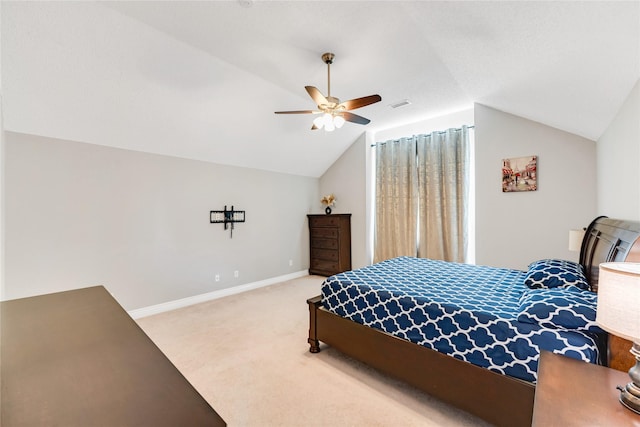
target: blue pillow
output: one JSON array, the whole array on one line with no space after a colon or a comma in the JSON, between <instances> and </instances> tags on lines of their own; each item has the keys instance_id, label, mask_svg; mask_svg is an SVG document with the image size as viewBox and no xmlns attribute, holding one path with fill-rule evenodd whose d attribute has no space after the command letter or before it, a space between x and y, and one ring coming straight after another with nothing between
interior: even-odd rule
<instances>
[{"instance_id":1,"label":"blue pillow","mask_svg":"<svg viewBox=\"0 0 640 427\"><path fill-rule=\"evenodd\" d=\"M590 286L584 273L583 267L578 263L570 261L557 259L543 259L534 262L529 265L524 281L525 285L532 289L566 287L575 286L584 290L589 290Z\"/></svg>"},{"instance_id":2,"label":"blue pillow","mask_svg":"<svg viewBox=\"0 0 640 427\"><path fill-rule=\"evenodd\" d=\"M521 298L519 312L517 320L526 323L539 324L540 326L559 329L569 329L601 333L603 330L596 325L597 294L587 291L582 291L576 288L568 289L558 288L560 289L533 289L526 292Z\"/></svg>"}]
</instances>

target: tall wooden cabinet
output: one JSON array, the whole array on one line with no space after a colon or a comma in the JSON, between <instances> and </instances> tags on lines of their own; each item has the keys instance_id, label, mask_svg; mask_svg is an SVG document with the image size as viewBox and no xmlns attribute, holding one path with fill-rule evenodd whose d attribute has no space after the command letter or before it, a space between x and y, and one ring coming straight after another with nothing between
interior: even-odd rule
<instances>
[{"instance_id":1,"label":"tall wooden cabinet","mask_svg":"<svg viewBox=\"0 0 640 427\"><path fill-rule=\"evenodd\" d=\"M350 220L351 214L346 214L312 215L308 215L310 238L310 264L309 273L324 276L330 276L344 271L351 270L351 239Z\"/></svg>"}]
</instances>

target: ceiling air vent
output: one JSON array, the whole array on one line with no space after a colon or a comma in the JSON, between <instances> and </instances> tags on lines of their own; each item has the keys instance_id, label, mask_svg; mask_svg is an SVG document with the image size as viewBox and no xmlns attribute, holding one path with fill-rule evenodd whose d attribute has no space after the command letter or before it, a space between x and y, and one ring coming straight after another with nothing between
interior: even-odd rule
<instances>
[{"instance_id":1,"label":"ceiling air vent","mask_svg":"<svg viewBox=\"0 0 640 427\"><path fill-rule=\"evenodd\" d=\"M390 107L394 109L411 104L411 102L407 99L405 99L389 105Z\"/></svg>"}]
</instances>

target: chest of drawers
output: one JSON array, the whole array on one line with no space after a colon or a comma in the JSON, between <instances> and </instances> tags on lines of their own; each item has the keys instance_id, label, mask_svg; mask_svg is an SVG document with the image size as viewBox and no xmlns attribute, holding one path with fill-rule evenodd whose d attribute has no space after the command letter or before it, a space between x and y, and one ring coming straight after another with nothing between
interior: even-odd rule
<instances>
[{"instance_id":1,"label":"chest of drawers","mask_svg":"<svg viewBox=\"0 0 640 427\"><path fill-rule=\"evenodd\" d=\"M318 275L329 276L345 271L351 270L351 239L350 220L351 214L332 214L328 215L308 215L310 238L310 264L309 273Z\"/></svg>"}]
</instances>

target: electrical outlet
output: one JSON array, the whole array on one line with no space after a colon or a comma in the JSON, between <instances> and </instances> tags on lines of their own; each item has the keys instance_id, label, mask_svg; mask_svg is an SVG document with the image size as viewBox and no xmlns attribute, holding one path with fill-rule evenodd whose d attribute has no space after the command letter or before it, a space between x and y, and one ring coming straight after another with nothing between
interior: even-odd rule
<instances>
[{"instance_id":1,"label":"electrical outlet","mask_svg":"<svg viewBox=\"0 0 640 427\"><path fill-rule=\"evenodd\" d=\"M293 266L293 260L290 259L289 262L289 266Z\"/></svg>"},{"instance_id":2,"label":"electrical outlet","mask_svg":"<svg viewBox=\"0 0 640 427\"><path fill-rule=\"evenodd\" d=\"M215 276L215 281L218 282L220 281L220 276L221 275L217 274Z\"/></svg>"},{"instance_id":3,"label":"electrical outlet","mask_svg":"<svg viewBox=\"0 0 640 427\"><path fill-rule=\"evenodd\" d=\"M239 276L239 271L237 270L235 271L234 272L234 278L238 278Z\"/></svg>"}]
</instances>

